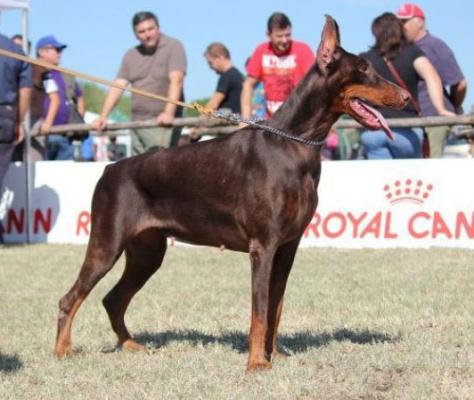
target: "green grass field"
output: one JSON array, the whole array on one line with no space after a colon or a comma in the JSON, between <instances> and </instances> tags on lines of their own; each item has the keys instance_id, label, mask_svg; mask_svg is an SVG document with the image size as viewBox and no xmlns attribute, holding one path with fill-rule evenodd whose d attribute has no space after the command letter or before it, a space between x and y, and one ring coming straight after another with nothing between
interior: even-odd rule
<instances>
[{"instance_id":1,"label":"green grass field","mask_svg":"<svg viewBox=\"0 0 474 400\"><path fill-rule=\"evenodd\" d=\"M280 332L281 343L292 357L275 361L272 370L250 374L245 372L247 357L247 335L250 319L250 270L247 255L207 248L170 247L162 267L133 301L127 314L128 327L150 351L138 354L114 349L115 338L101 303L102 298L118 279L123 267L123 260L98 284L76 316L73 332L74 357L59 362L52 354L56 331L57 302L75 280L86 247L61 245L36 245L32 246L0 246L0 399L341 399L474 399L474 252L461 250L368 250L302 249L298 253L288 285Z\"/></svg>"}]
</instances>

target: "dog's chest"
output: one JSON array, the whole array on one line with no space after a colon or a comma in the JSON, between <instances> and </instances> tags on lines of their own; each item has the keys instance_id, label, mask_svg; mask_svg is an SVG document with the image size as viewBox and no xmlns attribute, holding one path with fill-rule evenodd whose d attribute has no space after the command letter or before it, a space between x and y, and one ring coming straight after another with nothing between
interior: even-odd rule
<instances>
[{"instance_id":1,"label":"dog's chest","mask_svg":"<svg viewBox=\"0 0 474 400\"><path fill-rule=\"evenodd\" d=\"M281 224L289 234L300 233L307 225L310 221L314 213L317 203L317 199L316 186L314 180L309 176L304 178L298 188L288 188L282 192L282 199L281 208L279 211L279 220Z\"/></svg>"}]
</instances>

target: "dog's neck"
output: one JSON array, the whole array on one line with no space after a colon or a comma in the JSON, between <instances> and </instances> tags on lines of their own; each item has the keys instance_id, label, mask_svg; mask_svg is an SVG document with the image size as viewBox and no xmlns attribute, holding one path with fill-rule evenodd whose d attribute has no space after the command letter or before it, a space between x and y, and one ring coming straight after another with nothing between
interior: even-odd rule
<instances>
[{"instance_id":1,"label":"dog's neck","mask_svg":"<svg viewBox=\"0 0 474 400\"><path fill-rule=\"evenodd\" d=\"M329 90L326 77L320 73L315 63L311 69L297 86L288 99L272 117L269 124L292 135L298 136L317 141L324 140L328 134L332 126L339 118L340 114L331 110L333 99L336 94Z\"/></svg>"}]
</instances>

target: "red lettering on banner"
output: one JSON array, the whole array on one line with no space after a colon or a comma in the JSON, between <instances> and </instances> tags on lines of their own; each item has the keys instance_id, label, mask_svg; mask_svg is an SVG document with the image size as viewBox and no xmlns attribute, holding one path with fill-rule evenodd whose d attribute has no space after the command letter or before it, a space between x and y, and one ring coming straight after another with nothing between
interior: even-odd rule
<instances>
[{"instance_id":1,"label":"red lettering on banner","mask_svg":"<svg viewBox=\"0 0 474 400\"><path fill-rule=\"evenodd\" d=\"M82 211L78 216L77 220L76 235L80 235L81 234L81 230L83 230L83 233L88 236L90 233L89 225L90 227L91 216L90 212L86 211Z\"/></svg>"},{"instance_id":2,"label":"red lettering on banner","mask_svg":"<svg viewBox=\"0 0 474 400\"><path fill-rule=\"evenodd\" d=\"M49 233L51 229L52 213L52 209L48 207L47 212L47 216L45 219L43 214L40 209L35 210L34 215L34 220L33 231L36 235L39 231L39 225L41 224L44 232Z\"/></svg>"},{"instance_id":3,"label":"red lettering on banner","mask_svg":"<svg viewBox=\"0 0 474 400\"><path fill-rule=\"evenodd\" d=\"M336 239L344 235L350 234L352 238L356 238L363 239L371 236L376 239L399 239L399 233L393 230L392 222L393 218L392 212L385 212L379 211L372 215L367 212L363 212L360 214L336 212L332 212L324 216L315 213L311 222L306 228L304 234L305 238L312 236L317 238L324 237L331 239ZM470 218L462 212L456 213L456 221L446 220L440 212L436 211L432 213L424 212L418 212L412 215L408 221L408 233L410 237L417 239L424 239L430 237L434 239L444 236L447 239L459 239L463 237L474 239L474 213L471 214ZM78 222L78 234L82 222L85 233L89 235L89 230L87 226L89 219Z\"/></svg>"},{"instance_id":4,"label":"red lettering on banner","mask_svg":"<svg viewBox=\"0 0 474 400\"><path fill-rule=\"evenodd\" d=\"M25 208L18 209L20 210L10 209L8 210L6 220L6 232L3 233L11 234L14 231L19 234L25 233L26 229L26 215ZM44 214L40 209L34 210L33 215L33 233L37 234L40 230L48 234L52 228L52 209L48 208Z\"/></svg>"},{"instance_id":5,"label":"red lettering on banner","mask_svg":"<svg viewBox=\"0 0 474 400\"><path fill-rule=\"evenodd\" d=\"M327 237L331 238L335 238L341 236L344 231L345 231L347 223L344 214L343 214L339 212L335 212L328 214L328 216L323 220L323 224L322 226L323 232ZM340 222L340 227L336 231L332 232L329 230L329 225L331 220L339 220Z\"/></svg>"},{"instance_id":6,"label":"red lettering on banner","mask_svg":"<svg viewBox=\"0 0 474 400\"><path fill-rule=\"evenodd\" d=\"M310 234L311 233L317 238L319 238L318 227L321 220L320 214L316 213L315 213L313 217L312 221L306 228L304 232L304 237L307 238Z\"/></svg>"},{"instance_id":7,"label":"red lettering on banner","mask_svg":"<svg viewBox=\"0 0 474 400\"><path fill-rule=\"evenodd\" d=\"M391 224L391 219L392 215L389 211L386 215L386 220L384 232L384 238L387 239L394 239L398 238L398 234L396 233L390 232Z\"/></svg>"},{"instance_id":8,"label":"red lettering on banner","mask_svg":"<svg viewBox=\"0 0 474 400\"><path fill-rule=\"evenodd\" d=\"M461 227L463 227L464 231L466 234L468 238L473 239L474 237L474 212L471 216L471 222L469 226L468 223L467 218L465 214L461 212L459 212L456 217L456 221L455 236L458 240L461 236Z\"/></svg>"},{"instance_id":9,"label":"red lettering on banner","mask_svg":"<svg viewBox=\"0 0 474 400\"><path fill-rule=\"evenodd\" d=\"M375 238L379 238L380 237L381 229L382 218L382 214L381 212L377 212L376 214L361 233L360 238L364 238L366 236L370 234L373 234Z\"/></svg>"},{"instance_id":10,"label":"red lettering on banner","mask_svg":"<svg viewBox=\"0 0 474 400\"><path fill-rule=\"evenodd\" d=\"M446 223L439 212L434 212L433 219L432 237L435 238L439 235L445 235L448 239L452 239L452 234L448 227Z\"/></svg>"},{"instance_id":11,"label":"red lettering on banner","mask_svg":"<svg viewBox=\"0 0 474 400\"><path fill-rule=\"evenodd\" d=\"M22 208L19 213L20 215L18 219L17 215L14 209L10 209L8 210L7 219L7 227L6 229L7 233L12 233L13 229L13 224L15 228L17 233L21 233L24 232L25 228L25 210L26 209Z\"/></svg>"},{"instance_id":12,"label":"red lettering on banner","mask_svg":"<svg viewBox=\"0 0 474 400\"><path fill-rule=\"evenodd\" d=\"M352 232L352 236L353 238L357 238L359 234L358 231L359 226L363 219L364 220L366 218L367 214L367 212L363 212L359 218L355 217L350 211L347 215L347 217L352 224L353 227Z\"/></svg>"},{"instance_id":13,"label":"red lettering on banner","mask_svg":"<svg viewBox=\"0 0 474 400\"><path fill-rule=\"evenodd\" d=\"M414 224L415 226L415 221L421 218L428 220L432 219L431 218L430 215L426 212L418 212L413 215L410 219L408 224L408 228L409 234L413 237L418 239L425 238L429 235L429 231L427 230L420 232L415 231Z\"/></svg>"}]
</instances>

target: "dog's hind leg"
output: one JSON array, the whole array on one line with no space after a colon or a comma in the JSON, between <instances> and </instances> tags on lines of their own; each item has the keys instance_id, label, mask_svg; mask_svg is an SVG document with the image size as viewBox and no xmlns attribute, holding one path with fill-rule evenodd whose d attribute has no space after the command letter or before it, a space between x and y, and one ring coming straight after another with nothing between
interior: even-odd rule
<instances>
[{"instance_id":1,"label":"dog's hind leg","mask_svg":"<svg viewBox=\"0 0 474 400\"><path fill-rule=\"evenodd\" d=\"M266 339L265 348L267 355L273 357L284 356L288 355L278 349L277 342L277 333L283 305L283 299L288 277L291 270L300 239L298 239L281 246L278 248L274 258L270 286L270 293L268 317L268 327Z\"/></svg>"},{"instance_id":2,"label":"dog's hind leg","mask_svg":"<svg viewBox=\"0 0 474 400\"><path fill-rule=\"evenodd\" d=\"M161 265L167 248L166 238L160 234L158 230L149 230L140 234L130 242L125 250L126 258L126 262L125 269L121 278L111 291L107 294L103 300L104 307L106 308L112 327L118 337L118 346L132 350L144 350L144 347L133 340L125 324L124 317L127 308L134 295L142 288L147 281L157 270Z\"/></svg>"},{"instance_id":3,"label":"dog's hind leg","mask_svg":"<svg viewBox=\"0 0 474 400\"><path fill-rule=\"evenodd\" d=\"M71 330L73 318L82 303L87 296L100 279L112 268L122 251L117 240L106 243L101 243L96 236L90 240L85 259L76 282L74 284L67 294L62 297L59 304L58 328L55 349L55 354L60 358L72 354L71 339Z\"/></svg>"}]
</instances>

